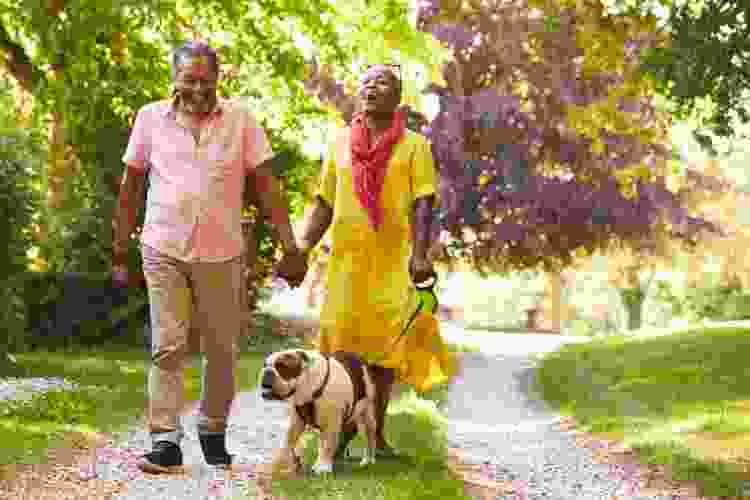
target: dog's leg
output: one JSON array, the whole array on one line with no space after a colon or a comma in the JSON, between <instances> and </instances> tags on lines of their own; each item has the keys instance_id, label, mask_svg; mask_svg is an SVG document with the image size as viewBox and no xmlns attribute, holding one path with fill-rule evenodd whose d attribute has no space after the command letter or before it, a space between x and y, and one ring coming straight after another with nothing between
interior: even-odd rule
<instances>
[{"instance_id":1,"label":"dog's leg","mask_svg":"<svg viewBox=\"0 0 750 500\"><path fill-rule=\"evenodd\" d=\"M302 454L297 453L296 446L302 433L305 431L305 425L294 410L290 408L290 424L287 436L287 447L286 454L295 472L301 472L303 467L302 458L301 460Z\"/></svg>"},{"instance_id":2,"label":"dog's leg","mask_svg":"<svg viewBox=\"0 0 750 500\"><path fill-rule=\"evenodd\" d=\"M359 466L364 466L375 463L376 435L376 424L373 401L369 399L360 402L361 407L356 418L357 427L359 432L367 437L367 448Z\"/></svg>"},{"instance_id":3,"label":"dog's leg","mask_svg":"<svg viewBox=\"0 0 750 500\"><path fill-rule=\"evenodd\" d=\"M320 445L317 463L312 470L317 473L332 473L335 455L338 441L338 437L343 425L343 412L333 404L322 404L319 412L320 418Z\"/></svg>"}]
</instances>

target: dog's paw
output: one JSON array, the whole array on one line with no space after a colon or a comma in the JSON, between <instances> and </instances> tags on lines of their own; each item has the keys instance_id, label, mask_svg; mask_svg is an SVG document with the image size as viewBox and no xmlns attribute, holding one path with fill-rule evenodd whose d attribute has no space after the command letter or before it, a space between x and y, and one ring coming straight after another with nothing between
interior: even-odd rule
<instances>
[{"instance_id":1,"label":"dog's paw","mask_svg":"<svg viewBox=\"0 0 750 500\"><path fill-rule=\"evenodd\" d=\"M317 463L319 464L314 465L312 469L313 473L317 475L325 474L329 474L333 473L333 465L331 464L323 464Z\"/></svg>"}]
</instances>

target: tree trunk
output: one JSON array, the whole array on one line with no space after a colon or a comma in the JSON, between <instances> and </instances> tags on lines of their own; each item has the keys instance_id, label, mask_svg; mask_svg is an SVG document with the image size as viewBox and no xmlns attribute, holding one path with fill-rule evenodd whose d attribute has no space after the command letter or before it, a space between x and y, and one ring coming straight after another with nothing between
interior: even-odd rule
<instances>
[{"instance_id":1,"label":"tree trunk","mask_svg":"<svg viewBox=\"0 0 750 500\"><path fill-rule=\"evenodd\" d=\"M562 303L562 278L560 273L546 273L545 296L541 310L541 314L545 319L546 327L554 332L561 332L562 314L563 310Z\"/></svg>"},{"instance_id":2,"label":"tree trunk","mask_svg":"<svg viewBox=\"0 0 750 500\"><path fill-rule=\"evenodd\" d=\"M56 112L52 114L52 121L49 138L48 167L47 175L48 181L47 202L50 209L55 210L60 209L64 202L64 194L66 178L69 173L66 168L65 155L65 146L64 141L65 127L64 118L62 112Z\"/></svg>"},{"instance_id":3,"label":"tree trunk","mask_svg":"<svg viewBox=\"0 0 750 500\"><path fill-rule=\"evenodd\" d=\"M643 304L645 300L645 295L641 289L621 289L620 294L626 311L627 319L627 327L628 331L633 331L642 327L642 318Z\"/></svg>"}]
</instances>

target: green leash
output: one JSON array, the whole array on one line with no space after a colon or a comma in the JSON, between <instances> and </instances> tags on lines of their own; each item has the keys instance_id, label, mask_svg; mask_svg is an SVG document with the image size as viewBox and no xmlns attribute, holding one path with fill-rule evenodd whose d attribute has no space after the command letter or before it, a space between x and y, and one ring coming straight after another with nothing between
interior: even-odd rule
<instances>
[{"instance_id":1,"label":"green leash","mask_svg":"<svg viewBox=\"0 0 750 500\"><path fill-rule=\"evenodd\" d=\"M410 318L407 324L397 339L392 343L394 344L398 342L409 329L419 313L423 310L428 310L433 315L437 312L439 304L437 296L435 292L435 287L437 283L437 274L433 273L425 282L418 284L414 283L417 289L418 301L416 309Z\"/></svg>"}]
</instances>

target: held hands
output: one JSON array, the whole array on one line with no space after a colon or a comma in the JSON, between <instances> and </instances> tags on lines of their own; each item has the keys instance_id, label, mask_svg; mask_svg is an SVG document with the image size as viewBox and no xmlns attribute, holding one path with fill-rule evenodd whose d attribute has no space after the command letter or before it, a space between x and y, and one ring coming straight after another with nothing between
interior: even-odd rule
<instances>
[{"instance_id":1,"label":"held hands","mask_svg":"<svg viewBox=\"0 0 750 500\"><path fill-rule=\"evenodd\" d=\"M299 287L304 280L308 269L308 258L309 252L298 248L285 252L277 267L277 275L286 281L290 287L295 288Z\"/></svg>"},{"instance_id":2,"label":"held hands","mask_svg":"<svg viewBox=\"0 0 750 500\"><path fill-rule=\"evenodd\" d=\"M434 267L432 261L425 256L413 255L410 259L409 269L412 280L415 284L423 283L433 277L435 273Z\"/></svg>"}]
</instances>

